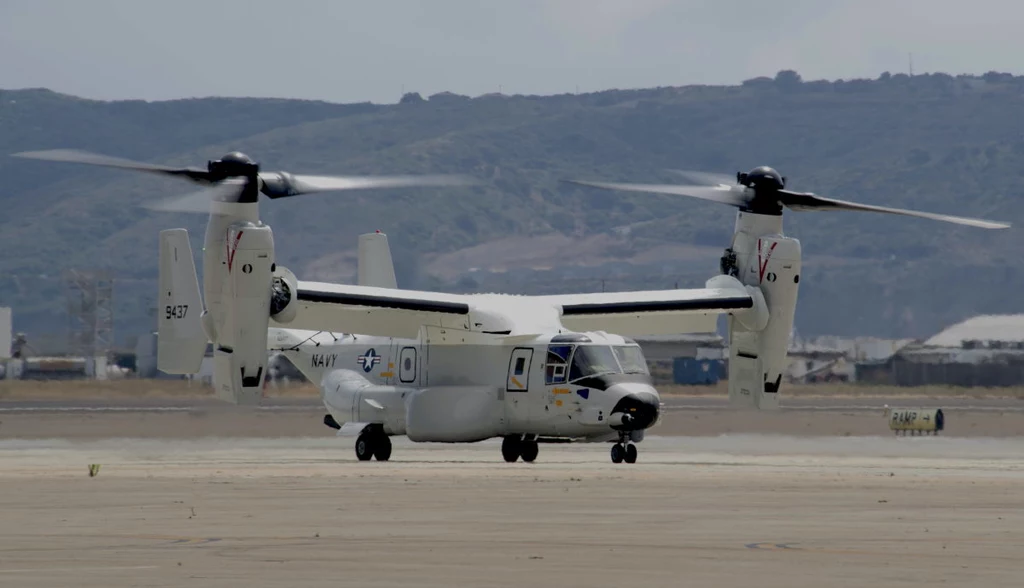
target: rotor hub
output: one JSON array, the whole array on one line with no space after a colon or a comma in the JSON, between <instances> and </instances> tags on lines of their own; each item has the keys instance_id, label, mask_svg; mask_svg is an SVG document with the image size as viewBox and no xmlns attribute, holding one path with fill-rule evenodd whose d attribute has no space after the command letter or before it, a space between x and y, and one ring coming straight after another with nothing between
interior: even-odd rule
<instances>
[{"instance_id":1,"label":"rotor hub","mask_svg":"<svg viewBox=\"0 0 1024 588\"><path fill-rule=\"evenodd\" d=\"M737 182L753 191L753 196L741 209L750 213L773 215L781 215L783 211L783 204L780 199L779 190L783 190L785 186L785 178L774 169L767 166L759 166L748 172L737 172Z\"/></svg>"},{"instance_id":2,"label":"rotor hub","mask_svg":"<svg viewBox=\"0 0 1024 588\"><path fill-rule=\"evenodd\" d=\"M232 152L223 156L221 159L208 162L208 170L211 175L217 181L229 178L240 177L255 179L259 171L259 165L248 156L240 152Z\"/></svg>"},{"instance_id":3,"label":"rotor hub","mask_svg":"<svg viewBox=\"0 0 1024 588\"><path fill-rule=\"evenodd\" d=\"M748 187L761 190L766 189L777 190L785 188L785 178L778 173L775 169L767 166L759 166L748 172L737 172L737 182Z\"/></svg>"}]
</instances>

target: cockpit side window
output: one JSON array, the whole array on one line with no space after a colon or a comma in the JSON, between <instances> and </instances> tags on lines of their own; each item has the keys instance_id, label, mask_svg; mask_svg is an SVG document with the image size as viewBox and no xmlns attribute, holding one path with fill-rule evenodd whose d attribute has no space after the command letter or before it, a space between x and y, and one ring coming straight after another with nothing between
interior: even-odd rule
<instances>
[{"instance_id":1,"label":"cockpit side window","mask_svg":"<svg viewBox=\"0 0 1024 588\"><path fill-rule=\"evenodd\" d=\"M558 384L565 383L568 369L568 361L573 349L573 345L550 345L548 348L545 372L545 376L546 384Z\"/></svg>"}]
</instances>

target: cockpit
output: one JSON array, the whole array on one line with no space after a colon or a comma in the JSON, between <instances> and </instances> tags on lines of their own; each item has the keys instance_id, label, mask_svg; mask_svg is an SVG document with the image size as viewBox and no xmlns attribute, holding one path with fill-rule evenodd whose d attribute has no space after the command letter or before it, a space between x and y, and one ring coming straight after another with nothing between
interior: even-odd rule
<instances>
[{"instance_id":1,"label":"cockpit","mask_svg":"<svg viewBox=\"0 0 1024 588\"><path fill-rule=\"evenodd\" d=\"M572 384L588 378L593 378L610 375L632 374L648 377L649 373L646 361L639 345L632 342L621 344L611 344L590 341L589 338L581 337L572 342L559 342L554 340L548 345L545 373L545 384Z\"/></svg>"}]
</instances>

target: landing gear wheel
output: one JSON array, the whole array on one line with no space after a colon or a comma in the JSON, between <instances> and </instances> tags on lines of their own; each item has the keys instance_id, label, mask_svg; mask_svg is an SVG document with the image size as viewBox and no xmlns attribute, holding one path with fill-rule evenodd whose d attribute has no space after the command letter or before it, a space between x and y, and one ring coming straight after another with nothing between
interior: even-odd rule
<instances>
[{"instance_id":1,"label":"landing gear wheel","mask_svg":"<svg viewBox=\"0 0 1024 588\"><path fill-rule=\"evenodd\" d=\"M638 451L635 444L630 443L625 446L624 457L624 461L627 463L635 463L637 459L638 455Z\"/></svg>"},{"instance_id":2,"label":"landing gear wheel","mask_svg":"<svg viewBox=\"0 0 1024 588\"><path fill-rule=\"evenodd\" d=\"M523 444L519 436L513 436L506 436L503 440L501 449L502 455L506 462L515 462L519 458L523 448Z\"/></svg>"},{"instance_id":3,"label":"landing gear wheel","mask_svg":"<svg viewBox=\"0 0 1024 588\"><path fill-rule=\"evenodd\" d=\"M392 452L392 444L389 437L386 435L380 434L374 441L373 456L379 461L388 461Z\"/></svg>"},{"instance_id":4,"label":"landing gear wheel","mask_svg":"<svg viewBox=\"0 0 1024 588\"><path fill-rule=\"evenodd\" d=\"M624 458L625 450L622 444L617 443L612 446L611 451L611 459L613 463L621 463Z\"/></svg>"},{"instance_id":5,"label":"landing gear wheel","mask_svg":"<svg viewBox=\"0 0 1024 588\"><path fill-rule=\"evenodd\" d=\"M358 436L355 445L355 450L357 458L361 461L368 461L373 457L375 437L372 435L364 433Z\"/></svg>"},{"instance_id":6,"label":"landing gear wheel","mask_svg":"<svg viewBox=\"0 0 1024 588\"><path fill-rule=\"evenodd\" d=\"M521 442L521 448L520 450L521 456L524 462L533 462L538 455L539 451L538 441L534 440L525 440Z\"/></svg>"}]
</instances>

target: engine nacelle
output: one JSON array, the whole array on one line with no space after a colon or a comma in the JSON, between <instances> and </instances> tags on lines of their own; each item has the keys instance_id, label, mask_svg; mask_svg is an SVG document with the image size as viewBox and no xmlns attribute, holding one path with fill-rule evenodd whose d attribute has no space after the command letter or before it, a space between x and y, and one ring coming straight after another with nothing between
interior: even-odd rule
<instances>
[{"instance_id":1,"label":"engine nacelle","mask_svg":"<svg viewBox=\"0 0 1024 588\"><path fill-rule=\"evenodd\" d=\"M732 405L767 409L778 408L778 394L787 365L787 355L791 330L794 322L801 268L801 247L799 241L781 234L781 216L775 216L741 212L737 216L737 230L730 255L735 254L736 262L732 269L736 278L749 288L761 290L769 319L765 324L754 325L748 320L730 316L729 398Z\"/></svg>"},{"instance_id":2,"label":"engine nacelle","mask_svg":"<svg viewBox=\"0 0 1024 588\"><path fill-rule=\"evenodd\" d=\"M503 434L502 418L504 407L498 399L498 389L494 387L470 386L451 386L447 387L435 387L414 391L407 400L406 426L408 439L418 442L477 442Z\"/></svg>"},{"instance_id":3,"label":"engine nacelle","mask_svg":"<svg viewBox=\"0 0 1024 588\"><path fill-rule=\"evenodd\" d=\"M298 310L297 291L297 279L293 272L283 267L274 268L271 290L270 313L271 318L278 323L286 324L294 320Z\"/></svg>"},{"instance_id":4,"label":"engine nacelle","mask_svg":"<svg viewBox=\"0 0 1024 588\"><path fill-rule=\"evenodd\" d=\"M243 404L256 404L261 397L268 359L266 345L270 314L272 267L274 263L274 243L271 228L261 223L223 217L213 217L207 231L204 271L204 288L206 292L208 316L203 317L204 328L214 341L214 383L217 396L228 401Z\"/></svg>"},{"instance_id":5,"label":"engine nacelle","mask_svg":"<svg viewBox=\"0 0 1024 588\"><path fill-rule=\"evenodd\" d=\"M341 425L351 422L382 424L385 434L394 435L406 434L406 401L417 389L407 387L378 385L371 382L362 375L352 370L342 369L329 372L324 376L321 386L324 401L337 423Z\"/></svg>"}]
</instances>

